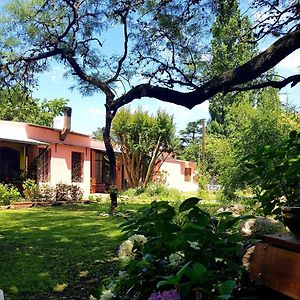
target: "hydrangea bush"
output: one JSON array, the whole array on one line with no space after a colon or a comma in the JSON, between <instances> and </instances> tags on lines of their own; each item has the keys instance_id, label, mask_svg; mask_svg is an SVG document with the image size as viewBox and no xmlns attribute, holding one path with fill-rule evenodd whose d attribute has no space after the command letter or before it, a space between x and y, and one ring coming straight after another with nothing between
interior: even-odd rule
<instances>
[{"instance_id":1,"label":"hydrangea bush","mask_svg":"<svg viewBox=\"0 0 300 300\"><path fill-rule=\"evenodd\" d=\"M125 222L122 226L127 238L120 246L118 254L122 267L119 276L108 278L104 283L100 300L115 299L143 299L147 300L190 299L229 299L232 295L236 295L241 288L241 280L243 272L240 256L243 250L243 240L236 226L239 220L246 217L234 217L230 212L223 212L212 218L209 213L201 209L197 205L200 199L196 198L189 198L182 203L177 210L167 202L152 202L150 206L140 209L135 218Z\"/></svg>"}]
</instances>

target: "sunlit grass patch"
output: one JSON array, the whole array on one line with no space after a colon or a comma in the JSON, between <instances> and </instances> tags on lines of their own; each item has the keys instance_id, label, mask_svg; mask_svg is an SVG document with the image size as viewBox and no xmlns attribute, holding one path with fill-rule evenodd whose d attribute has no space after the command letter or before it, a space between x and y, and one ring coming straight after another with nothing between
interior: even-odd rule
<instances>
[{"instance_id":1,"label":"sunlit grass patch","mask_svg":"<svg viewBox=\"0 0 300 300\"><path fill-rule=\"evenodd\" d=\"M99 214L100 211L108 210L108 203L100 208L98 204L88 205L78 205L63 207L51 207L15 210L0 210L0 288L4 290L5 297L11 300L30 299L60 299L62 292L69 299L73 298L74 293L82 293L82 299L88 297L90 290L109 272L113 271L117 263L111 264L107 267L105 262L115 254L122 234L118 226L124 220L119 217L102 218ZM93 284L85 284L84 280L93 282Z\"/></svg>"}]
</instances>

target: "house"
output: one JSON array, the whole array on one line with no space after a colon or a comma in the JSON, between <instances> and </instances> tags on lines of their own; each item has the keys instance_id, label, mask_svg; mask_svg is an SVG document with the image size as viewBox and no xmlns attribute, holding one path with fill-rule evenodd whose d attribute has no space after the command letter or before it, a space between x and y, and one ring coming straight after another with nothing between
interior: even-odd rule
<instances>
[{"instance_id":1,"label":"house","mask_svg":"<svg viewBox=\"0 0 300 300\"><path fill-rule=\"evenodd\" d=\"M158 175L161 178L157 181L162 181L166 185L171 188L175 188L183 192L187 192L198 191L199 187L198 182L197 171L197 167L196 163L189 161L179 160L174 155L163 159L159 165L159 170Z\"/></svg>"},{"instance_id":2,"label":"house","mask_svg":"<svg viewBox=\"0 0 300 300\"><path fill-rule=\"evenodd\" d=\"M36 179L39 184L48 184L52 186L59 183L72 184L78 184L86 195L97 192L103 192L107 189L109 181L109 173L108 162L105 152L105 147L103 142L94 140L88 135L83 134L71 131L71 108L66 108L64 114L64 126L62 130L43 126L19 122L5 121L0 121L0 182L12 182L17 183L21 176L21 172L26 172ZM185 163L174 159L163 163L161 167L168 174L166 183L171 187L175 187L184 191L197 189L194 181L195 175L195 166L191 163ZM118 189L122 189L124 176L124 170L120 153L116 150L116 160L117 164L116 168L117 180L116 184Z\"/></svg>"}]
</instances>

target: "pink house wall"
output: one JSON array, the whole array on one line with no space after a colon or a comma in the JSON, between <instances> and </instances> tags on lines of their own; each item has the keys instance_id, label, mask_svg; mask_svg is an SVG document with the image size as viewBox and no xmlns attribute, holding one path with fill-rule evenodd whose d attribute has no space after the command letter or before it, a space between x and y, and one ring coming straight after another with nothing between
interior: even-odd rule
<instances>
[{"instance_id":1,"label":"pink house wall","mask_svg":"<svg viewBox=\"0 0 300 300\"><path fill-rule=\"evenodd\" d=\"M50 144L49 149L51 149L50 172L50 179L49 184L54 185L58 183L72 184L71 174L72 166L72 152L78 152L83 154L83 182L73 182L81 187L85 195L90 194L90 170L91 166L90 159L91 161L90 152L90 137L86 135L83 135L71 132L67 135L64 141L60 141L59 136L60 130L57 130L39 126L27 125L26 130L29 138L43 141Z\"/></svg>"},{"instance_id":2,"label":"pink house wall","mask_svg":"<svg viewBox=\"0 0 300 300\"><path fill-rule=\"evenodd\" d=\"M89 149L85 148L71 146L59 144L50 145L51 153L51 158L50 169L56 172L50 171L50 184L53 185L60 183L72 184L73 183L80 186L84 192L85 195L88 195L90 192L90 153ZM72 156L72 152L77 152L82 153L83 157L83 182L72 182L71 177L72 162L71 160Z\"/></svg>"},{"instance_id":3,"label":"pink house wall","mask_svg":"<svg viewBox=\"0 0 300 300\"><path fill-rule=\"evenodd\" d=\"M160 171L166 172L166 185L171 188L175 188L183 192L198 191L199 187L197 182L196 165L195 163L191 162L174 159L169 159L161 164ZM191 181L185 181L185 168L191 168Z\"/></svg>"}]
</instances>

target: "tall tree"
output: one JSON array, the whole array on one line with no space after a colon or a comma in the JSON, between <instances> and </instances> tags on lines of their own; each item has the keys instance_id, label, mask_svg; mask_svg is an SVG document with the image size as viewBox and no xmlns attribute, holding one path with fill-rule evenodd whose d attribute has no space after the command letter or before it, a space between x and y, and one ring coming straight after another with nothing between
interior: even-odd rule
<instances>
[{"instance_id":1,"label":"tall tree","mask_svg":"<svg viewBox=\"0 0 300 300\"><path fill-rule=\"evenodd\" d=\"M254 155L258 147L271 146L279 143L287 139L288 135L291 130L300 130L299 116L290 112L284 111L276 91L266 91L262 95L260 103L254 107L246 101L241 103L233 104L226 117L230 119L229 138L226 139L229 146L223 156L219 161L219 169L220 181L225 187L226 191L230 194L237 189L243 189L246 185L243 179L243 175L247 169L247 158ZM271 96L273 92L273 98Z\"/></svg>"},{"instance_id":2,"label":"tall tree","mask_svg":"<svg viewBox=\"0 0 300 300\"><path fill-rule=\"evenodd\" d=\"M97 127L97 128L96 130L92 132L93 138L97 139L98 140L103 141L103 128Z\"/></svg>"},{"instance_id":3,"label":"tall tree","mask_svg":"<svg viewBox=\"0 0 300 300\"><path fill-rule=\"evenodd\" d=\"M179 131L179 139L180 143L179 148L179 158L186 160L197 162L199 162L201 157L201 147L202 129L201 120L197 120L199 121L193 121L188 123L185 129Z\"/></svg>"},{"instance_id":4,"label":"tall tree","mask_svg":"<svg viewBox=\"0 0 300 300\"><path fill-rule=\"evenodd\" d=\"M61 98L49 100L42 100L32 97L29 93L27 93L17 88L9 91L7 90L2 90L0 93L0 119L3 120L25 122L44 126L53 127L53 121L56 116L62 115L64 108L68 101L69 100Z\"/></svg>"},{"instance_id":5,"label":"tall tree","mask_svg":"<svg viewBox=\"0 0 300 300\"><path fill-rule=\"evenodd\" d=\"M0 39L1 55L0 59L1 85L23 84L30 85L35 84L35 75L49 68L51 58L65 66L67 75L78 79L78 86L84 94L99 91L105 94L106 120L104 134L104 140L110 163L111 184L115 184L115 159L110 137L111 123L119 108L135 99L150 97L170 102L191 108L219 93L255 89L271 86L281 88L291 83L293 85L300 81L300 74L293 74L286 79L266 80L257 84L254 80L278 64L281 60L300 47L299 8L299 1L253 0L261 8L268 8L269 14L257 28L257 38L275 33L280 38L265 50L243 64L233 69L228 69L218 75L204 76L198 62L201 53L208 53L204 43L210 39L207 35L215 12L214 1L172 0L168 1L138 0L131 1L97 0L11 0L5 2L5 7L1 10ZM104 41L110 42L111 31L121 29L123 36L119 38L121 51L117 53L110 52L110 57L104 50ZM115 92L114 86L123 82L124 92L119 95ZM186 91L176 90L177 86L186 87ZM145 83L137 84L142 77Z\"/></svg>"},{"instance_id":6,"label":"tall tree","mask_svg":"<svg viewBox=\"0 0 300 300\"><path fill-rule=\"evenodd\" d=\"M208 72L213 75L220 75L226 70L235 68L250 60L256 53L255 43L245 42L245 40L253 40L253 32L251 28L251 24L249 19L246 15L242 16L241 15L237 0L217 0L217 16L211 30L212 34L212 39L211 43L212 47L212 54L213 58L210 66ZM213 96L209 104L209 110L211 118L209 131L215 133L226 135L226 130L225 121L226 115L229 111L232 104L238 102L247 100L254 103L255 98L253 93L251 94L243 92L238 94L234 93L220 94Z\"/></svg>"},{"instance_id":7,"label":"tall tree","mask_svg":"<svg viewBox=\"0 0 300 300\"><path fill-rule=\"evenodd\" d=\"M125 174L128 186L131 187L145 186L152 181L155 168L159 162L158 158L162 159L168 154L174 151L175 143L175 126L173 121L173 117L162 111L158 111L156 115L152 116L140 108L134 112L124 108L119 111L114 118L112 127L113 135L116 139L117 144L120 145L124 164Z\"/></svg>"}]
</instances>

